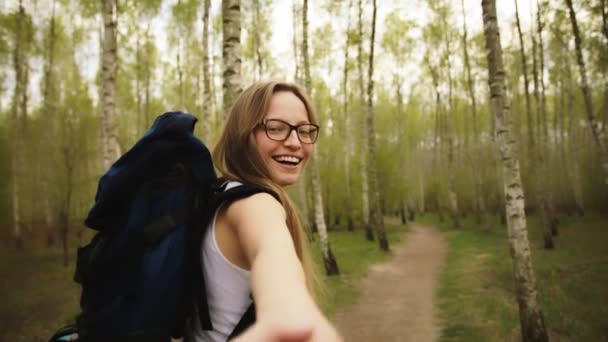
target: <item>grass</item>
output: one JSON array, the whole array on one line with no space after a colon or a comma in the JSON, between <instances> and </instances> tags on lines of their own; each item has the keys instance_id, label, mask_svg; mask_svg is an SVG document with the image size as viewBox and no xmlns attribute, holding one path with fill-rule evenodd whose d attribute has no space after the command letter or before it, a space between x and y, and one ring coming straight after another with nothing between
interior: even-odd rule
<instances>
[{"instance_id":1,"label":"grass","mask_svg":"<svg viewBox=\"0 0 608 342\"><path fill-rule=\"evenodd\" d=\"M43 249L39 251L18 253L11 249L5 249L0 252L0 276L2 280L0 284L0 341L46 341L58 329L73 319L78 310L79 286L72 281L73 271L73 265L64 268L62 254L59 249Z\"/></svg>"},{"instance_id":2,"label":"grass","mask_svg":"<svg viewBox=\"0 0 608 342\"><path fill-rule=\"evenodd\" d=\"M42 242L27 246L25 252L17 252L12 248L0 248L0 324L0 341L45 341L63 325L72 322L79 309L80 286L72 281L74 270L74 259L67 268L63 266L62 250L58 247L52 248L42 247ZM330 232L331 246L340 268L341 273L340 277L325 277L327 288L322 305L325 312L332 314L338 309L356 301L358 292L354 285L355 280L365 275L369 264L389 259L392 254L379 251L378 242L367 242L361 229L352 233L346 232ZM401 233L405 231L404 226L387 224L386 230L390 245L400 241ZM314 251L320 251L318 244L313 244ZM316 252L317 261L321 262L320 253ZM72 248L72 259L75 252ZM88 236L81 241L87 241Z\"/></svg>"},{"instance_id":3,"label":"grass","mask_svg":"<svg viewBox=\"0 0 608 342\"><path fill-rule=\"evenodd\" d=\"M427 223L438 225L444 231L449 247L440 285L439 298L443 328L441 341L521 341L518 310L515 294L511 259L508 246L506 227L494 222L491 232L484 232L470 220L465 220L462 230L448 229L448 222L439 223L436 217L427 214L423 220ZM583 218L562 218L559 235L555 239L557 249L549 251L542 249L542 235L537 218L530 219L528 224L534 270L536 275L540 303L548 330L552 341L608 341L608 232L605 218L589 215Z\"/></svg>"}]
</instances>

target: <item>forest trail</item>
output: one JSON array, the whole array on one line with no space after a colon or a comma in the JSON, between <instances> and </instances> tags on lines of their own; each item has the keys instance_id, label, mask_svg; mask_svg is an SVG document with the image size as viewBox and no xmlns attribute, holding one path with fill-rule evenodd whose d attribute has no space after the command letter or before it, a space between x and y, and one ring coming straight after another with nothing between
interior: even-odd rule
<instances>
[{"instance_id":1,"label":"forest trail","mask_svg":"<svg viewBox=\"0 0 608 342\"><path fill-rule=\"evenodd\" d=\"M401 243L392 247L395 257L389 262L375 265L370 268L368 275L357 284L361 294L359 301L337 312L333 320L346 342L357 341L414 341L421 342L438 340L440 332L436 306L436 294L438 279L446 251L446 243L440 232L435 227L414 223L410 223L408 232Z\"/></svg>"}]
</instances>

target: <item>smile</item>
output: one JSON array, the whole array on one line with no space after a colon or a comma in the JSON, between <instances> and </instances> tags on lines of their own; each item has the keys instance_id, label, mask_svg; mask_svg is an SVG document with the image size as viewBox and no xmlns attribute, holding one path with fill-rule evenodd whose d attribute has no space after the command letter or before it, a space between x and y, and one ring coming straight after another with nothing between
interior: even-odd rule
<instances>
[{"instance_id":1,"label":"smile","mask_svg":"<svg viewBox=\"0 0 608 342\"><path fill-rule=\"evenodd\" d=\"M273 157L274 160L282 164L288 165L292 165L294 166L299 164L302 160L303 159L293 156L284 155L280 156L277 156Z\"/></svg>"}]
</instances>

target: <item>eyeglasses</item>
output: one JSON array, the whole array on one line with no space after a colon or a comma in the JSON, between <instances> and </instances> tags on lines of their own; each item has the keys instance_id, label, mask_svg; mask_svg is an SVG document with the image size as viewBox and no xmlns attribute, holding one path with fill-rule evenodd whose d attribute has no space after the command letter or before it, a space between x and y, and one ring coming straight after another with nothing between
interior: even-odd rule
<instances>
[{"instance_id":1,"label":"eyeglasses","mask_svg":"<svg viewBox=\"0 0 608 342\"><path fill-rule=\"evenodd\" d=\"M304 144L314 144L318 138L319 126L314 124L308 123L296 125L295 126L278 119L268 119L258 125L264 127L267 137L272 140L281 142L287 140L293 130L295 130L299 141Z\"/></svg>"}]
</instances>

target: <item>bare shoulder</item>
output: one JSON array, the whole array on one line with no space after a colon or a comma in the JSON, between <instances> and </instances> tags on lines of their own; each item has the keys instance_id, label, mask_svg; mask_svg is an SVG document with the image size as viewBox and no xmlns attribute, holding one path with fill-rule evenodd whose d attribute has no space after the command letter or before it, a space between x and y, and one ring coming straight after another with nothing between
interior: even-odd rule
<instances>
[{"instance_id":1,"label":"bare shoulder","mask_svg":"<svg viewBox=\"0 0 608 342\"><path fill-rule=\"evenodd\" d=\"M280 220L284 222L286 215L284 208L278 200L270 194L263 192L261 192L242 199L237 200L229 204L226 208L226 218L230 225L234 227L243 226L243 223L264 221L266 222Z\"/></svg>"}]
</instances>

